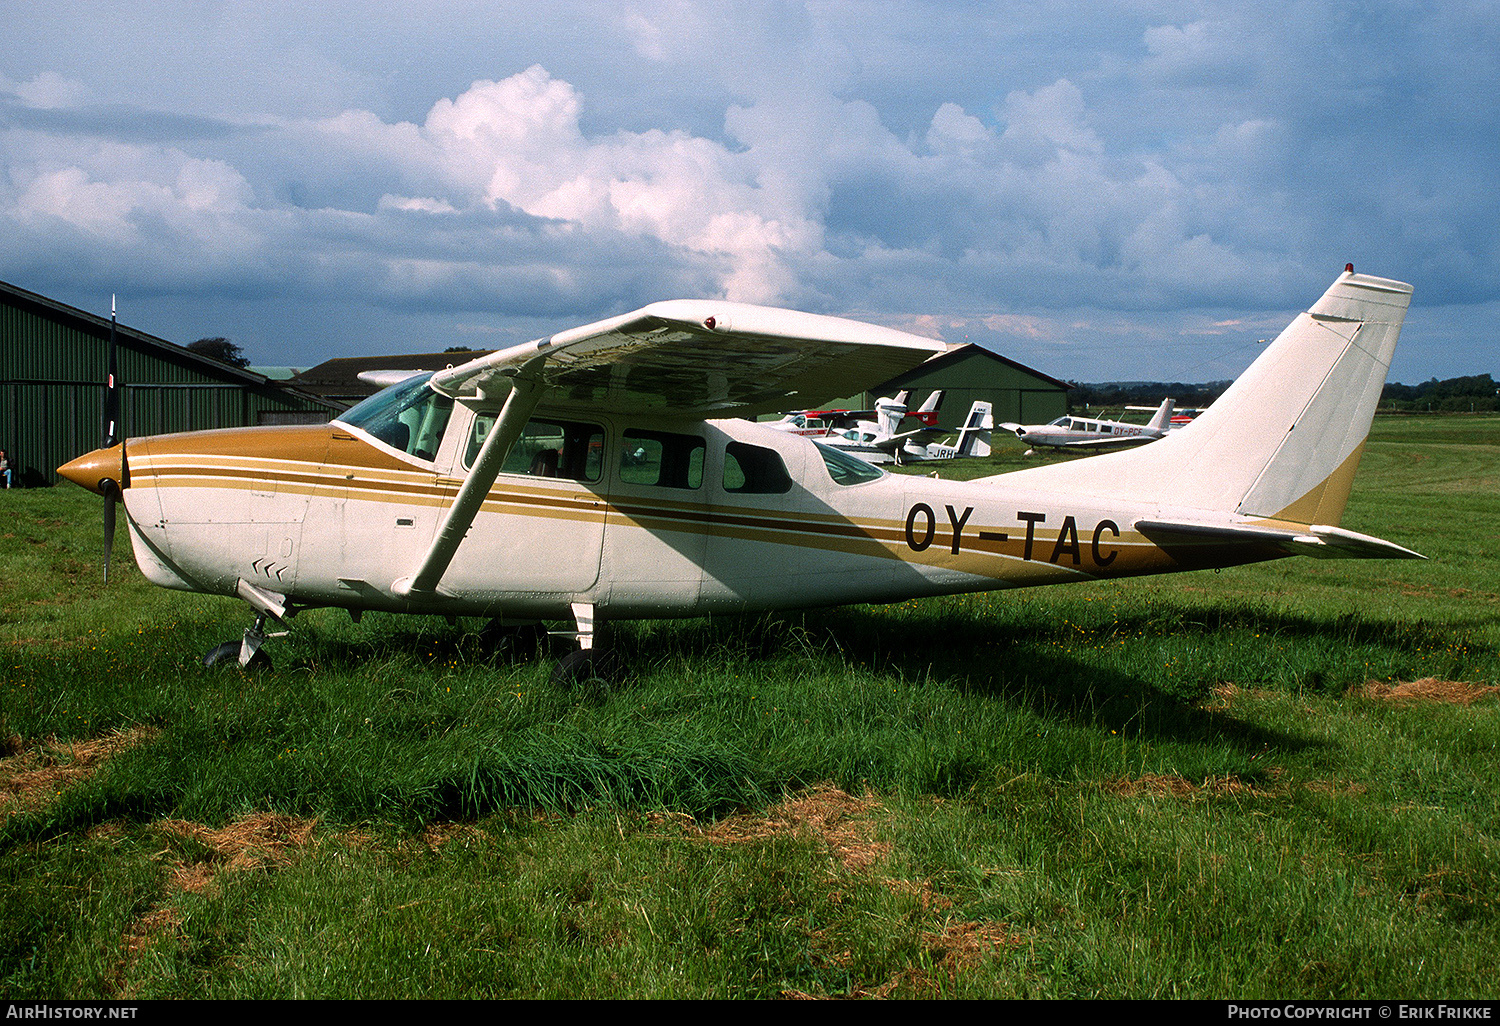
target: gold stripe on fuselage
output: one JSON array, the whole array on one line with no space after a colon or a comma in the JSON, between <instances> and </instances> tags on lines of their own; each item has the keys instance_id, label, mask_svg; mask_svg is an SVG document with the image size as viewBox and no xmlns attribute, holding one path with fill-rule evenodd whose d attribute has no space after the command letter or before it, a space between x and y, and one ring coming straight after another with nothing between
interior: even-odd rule
<instances>
[{"instance_id":1,"label":"gold stripe on fuselage","mask_svg":"<svg viewBox=\"0 0 1500 1026\"><path fill-rule=\"evenodd\" d=\"M920 550L910 543L910 524L901 519L705 503L666 498L619 495L609 499L580 482L528 485L512 478L498 481L480 507L484 513L576 522L606 521L656 532L672 531L897 560L995 580L1129 576L1177 566L1180 562L1130 529L1108 537L1109 564L1088 560L1089 538L1065 537L1063 527L1030 526L1030 532L1013 524L965 524L956 553L951 528L938 522ZM207 432L142 440L131 456L132 488L218 489L286 495L338 497L401 507L440 507L449 504L462 481L396 459L345 432L323 426L300 426L289 429L267 429L278 443L274 455L237 432ZM341 442L339 464L325 463L330 438ZM197 442L192 451L171 451L177 442ZM205 441L218 451L203 451Z\"/></svg>"}]
</instances>

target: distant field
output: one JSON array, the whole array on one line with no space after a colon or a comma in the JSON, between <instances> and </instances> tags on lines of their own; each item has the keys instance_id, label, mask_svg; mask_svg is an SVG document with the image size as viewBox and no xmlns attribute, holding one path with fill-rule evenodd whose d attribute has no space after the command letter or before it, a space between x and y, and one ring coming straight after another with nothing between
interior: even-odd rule
<instances>
[{"instance_id":1,"label":"distant field","mask_svg":"<svg viewBox=\"0 0 1500 1026\"><path fill-rule=\"evenodd\" d=\"M200 654L247 624L244 604L155 590L118 557L106 592L98 570L100 500L74 487L0 493L0 987L9 998L911 996L916 997L1497 998L1500 901L1500 416L1378 418L1344 525L1426 553L1429 562L1289 560L1226 571L786 615L621 625L616 640L632 671L620 686L558 690L546 656L514 661L487 649L480 622L316 612L298 616L268 675L200 669ZM997 436L996 456L941 471L970 478L1049 460Z\"/></svg>"}]
</instances>

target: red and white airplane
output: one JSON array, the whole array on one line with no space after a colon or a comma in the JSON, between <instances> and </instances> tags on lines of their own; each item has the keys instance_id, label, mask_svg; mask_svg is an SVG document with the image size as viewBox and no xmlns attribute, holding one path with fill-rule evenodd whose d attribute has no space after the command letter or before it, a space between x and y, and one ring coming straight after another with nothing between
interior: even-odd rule
<instances>
[{"instance_id":1,"label":"red and white airplane","mask_svg":"<svg viewBox=\"0 0 1500 1026\"><path fill-rule=\"evenodd\" d=\"M863 411L835 410L795 411L774 422L767 422L766 426L804 436L819 438L856 427L862 422L872 422L880 415L879 409ZM915 411L904 410L910 393L903 389L892 399L877 400L877 407L882 403L896 403L902 406L905 417L914 418L927 428L937 428L938 415L944 394L944 389L936 389L928 396L920 409Z\"/></svg>"},{"instance_id":2,"label":"red and white airplane","mask_svg":"<svg viewBox=\"0 0 1500 1026\"><path fill-rule=\"evenodd\" d=\"M92 452L60 468L65 477L123 503L135 558L149 580L169 588L242 597L257 615L254 625L204 659L263 663L267 623L313 607L495 617L508 623L567 620L579 646L557 668L563 680L593 672L601 657L600 625L606 621L858 603L1229 566L1288 556L1420 558L1418 553L1338 526L1409 300L1410 285L1354 273L1351 266L1200 418L1147 447L966 482L889 474L836 450L741 418L812 402L900 374L942 349L938 342L848 320L713 301L668 301L394 384L326 425L246 428L140 438Z\"/></svg>"}]
</instances>

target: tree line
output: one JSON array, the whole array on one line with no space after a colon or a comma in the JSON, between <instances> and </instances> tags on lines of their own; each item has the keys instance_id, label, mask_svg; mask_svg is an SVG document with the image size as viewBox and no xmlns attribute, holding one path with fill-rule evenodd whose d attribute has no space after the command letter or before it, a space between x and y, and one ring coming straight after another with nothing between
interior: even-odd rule
<instances>
[{"instance_id":1,"label":"tree line","mask_svg":"<svg viewBox=\"0 0 1500 1026\"><path fill-rule=\"evenodd\" d=\"M1495 411L1500 408L1499 396L1500 388L1489 373L1439 380L1435 378L1417 385L1387 383L1384 388L1380 405L1382 409L1398 411L1468 412Z\"/></svg>"},{"instance_id":2,"label":"tree line","mask_svg":"<svg viewBox=\"0 0 1500 1026\"><path fill-rule=\"evenodd\" d=\"M1500 386L1489 373L1439 380L1435 378L1417 385L1386 383L1379 404L1379 409L1397 412L1492 412L1500 409ZM1082 412L1107 407L1117 408L1128 405L1156 407L1164 398L1171 397L1178 408L1201 408L1209 406L1233 382L1227 380L1198 384L1175 382L1121 382L1089 383L1069 382L1068 402L1070 412Z\"/></svg>"}]
</instances>

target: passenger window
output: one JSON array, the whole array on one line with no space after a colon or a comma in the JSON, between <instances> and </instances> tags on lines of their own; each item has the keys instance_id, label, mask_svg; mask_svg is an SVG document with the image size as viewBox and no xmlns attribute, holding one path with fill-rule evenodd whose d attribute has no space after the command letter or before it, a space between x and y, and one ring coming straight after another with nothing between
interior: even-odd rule
<instances>
[{"instance_id":1,"label":"passenger window","mask_svg":"<svg viewBox=\"0 0 1500 1026\"><path fill-rule=\"evenodd\" d=\"M585 423L534 419L528 421L510 451L501 469L501 473L516 474L594 482L600 479L602 471L603 431L599 425ZM475 417L463 464L471 468L495 421L494 414L482 414Z\"/></svg>"},{"instance_id":2,"label":"passenger window","mask_svg":"<svg viewBox=\"0 0 1500 1026\"><path fill-rule=\"evenodd\" d=\"M702 486L706 442L698 436L664 432L633 430L625 432L620 471L621 482L684 489L696 489Z\"/></svg>"},{"instance_id":3,"label":"passenger window","mask_svg":"<svg viewBox=\"0 0 1500 1026\"><path fill-rule=\"evenodd\" d=\"M783 494L791 490L792 480L779 453L774 450L731 441L726 447L724 464L723 487L726 492L749 494Z\"/></svg>"}]
</instances>

